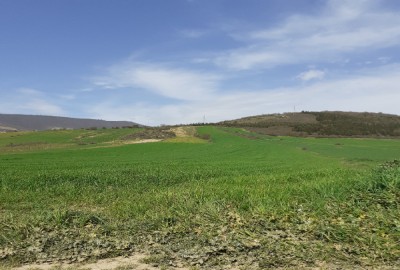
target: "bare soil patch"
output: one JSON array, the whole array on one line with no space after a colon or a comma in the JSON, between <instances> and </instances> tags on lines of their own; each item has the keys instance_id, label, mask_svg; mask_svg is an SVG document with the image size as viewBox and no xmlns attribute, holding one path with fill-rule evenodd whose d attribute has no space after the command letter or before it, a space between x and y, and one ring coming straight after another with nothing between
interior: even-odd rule
<instances>
[{"instance_id":1,"label":"bare soil patch","mask_svg":"<svg viewBox=\"0 0 400 270\"><path fill-rule=\"evenodd\" d=\"M176 136L177 137L191 137L195 136L196 132L196 131L195 127L189 126L185 126L187 127L181 127L171 128L170 131L172 131Z\"/></svg>"},{"instance_id":2,"label":"bare soil patch","mask_svg":"<svg viewBox=\"0 0 400 270\"><path fill-rule=\"evenodd\" d=\"M126 136L121 139L124 140L128 141L137 140L144 140L153 139L164 140L170 138L176 137L175 133L167 129L161 128L147 128L142 131L133 133Z\"/></svg>"},{"instance_id":3,"label":"bare soil patch","mask_svg":"<svg viewBox=\"0 0 400 270\"><path fill-rule=\"evenodd\" d=\"M161 139L144 139L140 140L136 140L128 141L123 141L123 144L139 144L146 143L159 142L163 140Z\"/></svg>"},{"instance_id":4,"label":"bare soil patch","mask_svg":"<svg viewBox=\"0 0 400 270\"><path fill-rule=\"evenodd\" d=\"M113 269L124 270L132 269L139 270L156 270L161 268L157 264L151 263L146 263L149 257L144 254L136 253L132 255L124 257L120 256L120 257L99 260L96 262L80 264L77 263L73 264L60 263L34 264L29 264L14 268L12 270L30 270L34 269L43 270L55 269L60 270L66 269L70 270L73 269L108 270L115 270ZM179 267L172 267L172 266L168 268L171 270L186 270L189 268Z\"/></svg>"}]
</instances>

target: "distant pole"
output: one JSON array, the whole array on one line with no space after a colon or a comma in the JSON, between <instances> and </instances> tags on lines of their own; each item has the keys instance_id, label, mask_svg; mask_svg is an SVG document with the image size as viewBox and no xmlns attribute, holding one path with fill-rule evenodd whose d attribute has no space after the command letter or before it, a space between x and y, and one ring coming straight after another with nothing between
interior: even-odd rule
<instances>
[{"instance_id":1,"label":"distant pole","mask_svg":"<svg viewBox=\"0 0 400 270\"><path fill-rule=\"evenodd\" d=\"M203 115L203 124L205 124L205 115Z\"/></svg>"},{"instance_id":2,"label":"distant pole","mask_svg":"<svg viewBox=\"0 0 400 270\"><path fill-rule=\"evenodd\" d=\"M294 113L296 113L296 106L294 104Z\"/></svg>"}]
</instances>

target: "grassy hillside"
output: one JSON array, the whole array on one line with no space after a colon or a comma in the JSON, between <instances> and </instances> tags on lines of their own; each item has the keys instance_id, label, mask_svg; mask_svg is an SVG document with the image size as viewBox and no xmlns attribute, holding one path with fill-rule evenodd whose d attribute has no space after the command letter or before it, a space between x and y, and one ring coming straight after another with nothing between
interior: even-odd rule
<instances>
[{"instance_id":1,"label":"grassy hillside","mask_svg":"<svg viewBox=\"0 0 400 270\"><path fill-rule=\"evenodd\" d=\"M0 265L64 260L70 262L128 254L135 250L148 251L151 255L147 262L166 267L178 262L202 269L222 269L230 266L245 269L257 269L324 265L349 269L356 267L398 266L400 233L400 163L395 160L400 158L400 142L396 140L325 138L272 137L235 128L207 126L198 128L197 136L207 138L203 143L187 143L198 140L168 140L161 142L142 144L105 144L126 137L125 130L101 130L97 140L101 147L80 146L70 142L79 137L94 141L83 131L58 131L38 133L17 133L18 137L9 138L9 134L0 134L0 214ZM37 141L61 146L48 149L27 149L16 152L2 150L14 139L21 144Z\"/></svg>"},{"instance_id":2,"label":"grassy hillside","mask_svg":"<svg viewBox=\"0 0 400 270\"><path fill-rule=\"evenodd\" d=\"M272 135L311 136L343 136L347 137L351 136L362 137L400 137L400 116L377 113L334 112L303 112L299 113L292 113L252 116L235 120L220 122L219 124L225 126L240 127L244 127L256 132Z\"/></svg>"},{"instance_id":3,"label":"grassy hillside","mask_svg":"<svg viewBox=\"0 0 400 270\"><path fill-rule=\"evenodd\" d=\"M5 153L26 152L57 149L76 149L113 146L131 142L131 139L125 137L141 132L144 128L125 128L123 129L99 129L77 130L63 130L41 131L35 131L13 132L0 134L0 153Z\"/></svg>"}]
</instances>

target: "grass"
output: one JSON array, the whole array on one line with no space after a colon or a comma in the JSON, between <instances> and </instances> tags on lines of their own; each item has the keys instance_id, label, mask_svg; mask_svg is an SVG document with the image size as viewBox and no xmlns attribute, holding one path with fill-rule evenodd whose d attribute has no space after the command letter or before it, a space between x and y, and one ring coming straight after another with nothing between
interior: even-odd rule
<instances>
[{"instance_id":1,"label":"grass","mask_svg":"<svg viewBox=\"0 0 400 270\"><path fill-rule=\"evenodd\" d=\"M142 130L141 128L125 128L123 129L101 129L87 130L83 129L77 130L65 130L43 131L39 131L0 133L0 153L22 152L57 149L65 149L101 146L113 144L120 142L123 137Z\"/></svg>"},{"instance_id":2,"label":"grass","mask_svg":"<svg viewBox=\"0 0 400 270\"><path fill-rule=\"evenodd\" d=\"M290 266L291 262L314 265L317 260L366 265L377 263L390 265L397 263L400 226L399 213L399 167L395 163L379 167L384 161L400 159L400 141L368 139L323 139L263 136L234 128L198 127L199 137L177 138L155 143L128 145L111 144L135 130L128 129L56 131L0 134L0 262L11 265L34 261L44 262L61 259L73 261L121 255L136 249L147 249L157 258L164 258L166 264L170 258L178 257L198 266L229 263L229 258L235 255L242 264L252 264L245 258L249 253L258 258L257 267ZM8 150L10 143L24 145L32 142L41 142L53 145L50 149L32 149L21 147L19 152ZM92 147L78 142L95 142L94 146L115 145L112 147ZM208 137L210 141L200 140L201 136Z\"/></svg>"}]
</instances>

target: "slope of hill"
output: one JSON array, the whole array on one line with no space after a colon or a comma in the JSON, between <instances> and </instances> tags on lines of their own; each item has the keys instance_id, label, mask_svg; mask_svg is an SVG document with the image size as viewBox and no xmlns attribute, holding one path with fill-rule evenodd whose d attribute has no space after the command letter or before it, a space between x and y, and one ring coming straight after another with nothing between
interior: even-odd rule
<instances>
[{"instance_id":1,"label":"slope of hill","mask_svg":"<svg viewBox=\"0 0 400 270\"><path fill-rule=\"evenodd\" d=\"M83 119L51 116L31 115L7 114L0 114L0 131L7 132L7 131L30 130L38 130L61 129L68 129L91 128L103 128L101 127L110 128L114 127L135 126L142 126L136 123L127 121L110 121L90 119Z\"/></svg>"},{"instance_id":2,"label":"slope of hill","mask_svg":"<svg viewBox=\"0 0 400 270\"><path fill-rule=\"evenodd\" d=\"M263 115L241 118L241 119L219 122L218 124L224 126L243 127L250 130L269 135L311 136L347 136L370 137L400 137L400 116L380 113L370 113L366 112L360 113L354 112L325 111L321 112L311 112L291 113Z\"/></svg>"}]
</instances>

